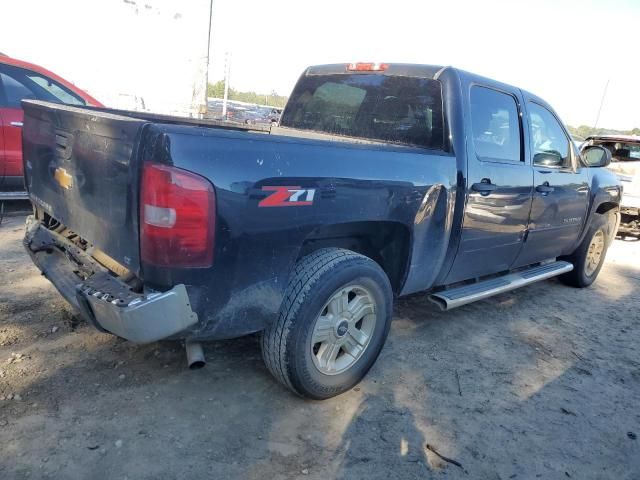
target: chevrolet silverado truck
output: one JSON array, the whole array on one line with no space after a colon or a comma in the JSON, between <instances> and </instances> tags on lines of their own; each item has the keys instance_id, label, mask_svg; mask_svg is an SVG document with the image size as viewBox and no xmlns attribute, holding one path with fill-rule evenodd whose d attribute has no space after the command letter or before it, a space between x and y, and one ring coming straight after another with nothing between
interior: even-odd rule
<instances>
[{"instance_id":1,"label":"chevrolet silverado truck","mask_svg":"<svg viewBox=\"0 0 640 480\"><path fill-rule=\"evenodd\" d=\"M620 209L621 219L617 234L621 238L631 237L640 238L640 136L624 135L595 135L587 138L583 144L587 148L594 145L599 145L609 150L612 155L612 161L608 168L615 173L623 187L623 195Z\"/></svg>"},{"instance_id":2,"label":"chevrolet silverado truck","mask_svg":"<svg viewBox=\"0 0 640 480\"><path fill-rule=\"evenodd\" d=\"M389 333L393 298L422 291L445 310L554 276L575 287L587 287L596 279L618 222L621 189L615 175L604 167L612 159L608 150L594 145L579 154L554 110L541 99L518 88L450 67L398 64L357 63L309 67L301 76L276 127L258 128L107 109L25 101L24 143L25 181L35 213L28 219L24 244L33 261L70 304L98 329L138 343L174 338L185 342L189 365L203 365L201 341L231 338L259 332L264 361L277 380L300 396L324 400L357 385L376 360Z\"/></svg>"}]
</instances>

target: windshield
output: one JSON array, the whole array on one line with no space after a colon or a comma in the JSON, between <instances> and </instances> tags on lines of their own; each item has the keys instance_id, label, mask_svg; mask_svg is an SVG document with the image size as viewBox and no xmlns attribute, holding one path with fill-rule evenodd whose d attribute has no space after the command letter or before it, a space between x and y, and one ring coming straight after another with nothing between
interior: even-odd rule
<instances>
[{"instance_id":1,"label":"windshield","mask_svg":"<svg viewBox=\"0 0 640 480\"><path fill-rule=\"evenodd\" d=\"M281 119L281 126L344 136L415 145L433 149L443 149L443 120L441 86L439 81L425 78L371 74L304 75L294 90Z\"/></svg>"}]
</instances>

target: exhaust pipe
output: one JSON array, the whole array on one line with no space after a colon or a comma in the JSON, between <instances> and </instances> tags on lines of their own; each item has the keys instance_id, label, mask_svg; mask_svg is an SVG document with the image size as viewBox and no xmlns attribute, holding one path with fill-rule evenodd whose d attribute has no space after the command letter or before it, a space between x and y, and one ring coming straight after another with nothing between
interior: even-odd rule
<instances>
[{"instance_id":1,"label":"exhaust pipe","mask_svg":"<svg viewBox=\"0 0 640 480\"><path fill-rule=\"evenodd\" d=\"M205 366L206 362L202 346L199 342L186 341L185 344L186 353L187 357L187 361L189 369L194 370L199 369Z\"/></svg>"}]
</instances>

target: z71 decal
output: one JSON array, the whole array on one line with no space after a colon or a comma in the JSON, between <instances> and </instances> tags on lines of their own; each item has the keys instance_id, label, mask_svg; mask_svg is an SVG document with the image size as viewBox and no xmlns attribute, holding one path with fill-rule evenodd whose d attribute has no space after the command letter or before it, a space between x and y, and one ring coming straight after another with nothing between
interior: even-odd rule
<instances>
[{"instance_id":1,"label":"z71 decal","mask_svg":"<svg viewBox=\"0 0 640 480\"><path fill-rule=\"evenodd\" d=\"M261 190L274 192L259 202L258 207L277 207L300 206L308 206L313 204L315 193L315 189L303 189L298 186L263 186Z\"/></svg>"}]
</instances>

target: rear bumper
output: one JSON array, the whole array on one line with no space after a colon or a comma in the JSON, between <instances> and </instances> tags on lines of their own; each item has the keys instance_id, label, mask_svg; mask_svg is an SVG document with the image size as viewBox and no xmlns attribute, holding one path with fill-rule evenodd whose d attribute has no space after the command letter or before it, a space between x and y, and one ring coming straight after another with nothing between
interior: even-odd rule
<instances>
[{"instance_id":1,"label":"rear bumper","mask_svg":"<svg viewBox=\"0 0 640 480\"><path fill-rule=\"evenodd\" d=\"M198 321L198 317L191 307L191 303L184 285L180 284L165 292L146 292L142 294L134 292L129 285L115 277L106 269L84 251L60 235L47 229L31 216L27 221L27 230L24 241L25 247L35 264L47 279L51 281L64 298L80 312L84 318L100 330L111 333L131 341L142 343L155 341L172 336L195 325Z\"/></svg>"}]
</instances>

